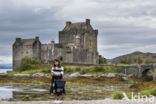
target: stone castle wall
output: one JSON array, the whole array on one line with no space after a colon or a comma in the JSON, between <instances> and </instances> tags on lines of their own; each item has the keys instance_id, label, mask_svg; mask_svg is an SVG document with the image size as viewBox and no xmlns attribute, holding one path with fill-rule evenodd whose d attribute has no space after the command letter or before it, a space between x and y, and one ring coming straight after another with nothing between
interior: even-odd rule
<instances>
[{"instance_id":1,"label":"stone castle wall","mask_svg":"<svg viewBox=\"0 0 156 104\"><path fill-rule=\"evenodd\" d=\"M53 61L54 59L58 59L65 62L65 63L76 64L98 64L98 59L97 44L97 40L98 30L94 30L91 25L89 19L86 19L86 22L75 23L67 22L65 28L61 31L59 31L59 43L55 43L53 40L51 43L47 44L41 44L41 43L38 36L34 39L23 39L17 38L14 44L13 45L13 68L16 69L19 65L22 58L22 57L27 56L40 60L45 63L49 63Z\"/></svg>"}]
</instances>

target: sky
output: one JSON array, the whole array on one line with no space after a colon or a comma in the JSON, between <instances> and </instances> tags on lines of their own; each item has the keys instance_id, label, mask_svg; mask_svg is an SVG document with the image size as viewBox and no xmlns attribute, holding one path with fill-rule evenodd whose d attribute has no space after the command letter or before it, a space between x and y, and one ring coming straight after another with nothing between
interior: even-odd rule
<instances>
[{"instance_id":1,"label":"sky","mask_svg":"<svg viewBox=\"0 0 156 104\"><path fill-rule=\"evenodd\" d=\"M7 64L12 63L12 45L17 37L24 38L34 38L35 36L39 36L42 43L48 43L52 40L55 40L56 44L58 41L58 31L61 31L64 27L66 21L77 22L84 22L88 17L91 21L91 24L94 29L98 29L98 52L106 58L110 59L118 56L130 53L136 51L149 52L156 53L156 5L156 0L0 0L0 64Z\"/></svg>"}]
</instances>

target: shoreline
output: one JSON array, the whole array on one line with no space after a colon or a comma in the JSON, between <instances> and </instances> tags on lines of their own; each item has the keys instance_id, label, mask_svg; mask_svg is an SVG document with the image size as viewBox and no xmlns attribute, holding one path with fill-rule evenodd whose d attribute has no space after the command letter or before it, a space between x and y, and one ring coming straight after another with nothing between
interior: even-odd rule
<instances>
[{"instance_id":1,"label":"shoreline","mask_svg":"<svg viewBox=\"0 0 156 104\"><path fill-rule=\"evenodd\" d=\"M142 101L138 102L140 101L126 100L127 99L119 100L108 99L102 100L71 100L67 101L69 100L65 100L64 99L63 104L133 104L131 103L136 104L156 104L156 97L154 97L154 101ZM16 102L12 101L0 101L0 104L53 104L54 100L50 101L14 101Z\"/></svg>"}]
</instances>

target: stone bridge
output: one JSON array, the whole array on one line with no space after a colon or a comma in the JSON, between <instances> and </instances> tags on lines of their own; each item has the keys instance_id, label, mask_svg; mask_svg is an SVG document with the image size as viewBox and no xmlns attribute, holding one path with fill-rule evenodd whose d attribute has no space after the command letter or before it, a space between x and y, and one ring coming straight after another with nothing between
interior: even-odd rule
<instances>
[{"instance_id":1,"label":"stone bridge","mask_svg":"<svg viewBox=\"0 0 156 104\"><path fill-rule=\"evenodd\" d=\"M142 78L146 76L147 76L147 72L150 70L152 70L154 73L153 77L153 81L156 81L156 64L144 64L140 65L128 66L114 66L116 67L121 70L119 71L122 73L123 73L127 75L132 75L133 77Z\"/></svg>"}]
</instances>

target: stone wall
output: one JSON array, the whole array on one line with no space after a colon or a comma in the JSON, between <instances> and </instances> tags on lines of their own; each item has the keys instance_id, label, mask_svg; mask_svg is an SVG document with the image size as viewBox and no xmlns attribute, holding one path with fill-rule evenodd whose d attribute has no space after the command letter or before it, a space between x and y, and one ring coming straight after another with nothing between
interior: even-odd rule
<instances>
[{"instance_id":1,"label":"stone wall","mask_svg":"<svg viewBox=\"0 0 156 104\"><path fill-rule=\"evenodd\" d=\"M54 43L54 41L53 41L49 44L41 44L39 40L39 36L34 39L23 39L17 38L13 46L13 69L16 69L20 63L20 61L23 57L27 56L40 60L45 63L48 63L54 60L54 59L58 59L65 62L65 63L82 64L96 64L100 63L98 61L97 42L97 38L98 30L94 30L91 25L89 19L85 19L87 20L84 22L72 23L68 21L67 23L66 21L66 25L62 31L59 31L59 43Z\"/></svg>"},{"instance_id":2,"label":"stone wall","mask_svg":"<svg viewBox=\"0 0 156 104\"><path fill-rule=\"evenodd\" d=\"M34 39L27 40L31 42L24 42L26 41L20 38L16 38L16 40L14 44L13 45L13 69L17 69L20 63L22 58L27 56L33 58L41 60L40 59L41 55L40 51L41 53L41 44L38 38L37 36L35 39Z\"/></svg>"},{"instance_id":3,"label":"stone wall","mask_svg":"<svg viewBox=\"0 0 156 104\"><path fill-rule=\"evenodd\" d=\"M50 44L42 44L41 47L41 61L45 63L49 63L53 61L54 59L54 44L52 43Z\"/></svg>"},{"instance_id":4,"label":"stone wall","mask_svg":"<svg viewBox=\"0 0 156 104\"><path fill-rule=\"evenodd\" d=\"M21 59L26 56L33 57L33 47L31 46L24 46L16 45L18 46L14 46L13 49L13 69L16 69L20 63Z\"/></svg>"},{"instance_id":5,"label":"stone wall","mask_svg":"<svg viewBox=\"0 0 156 104\"><path fill-rule=\"evenodd\" d=\"M86 19L86 22L74 23L69 22L71 21L67 21L66 24L65 28L61 31L59 31L59 44L62 44L62 48L57 48L56 51L59 50L61 50L57 53L57 57L63 57L63 61L66 63L70 63L87 64L96 64L100 63L98 61L97 42L97 38L98 30L94 30L91 25L89 19ZM66 47L69 47L68 52L67 51ZM73 45L68 45L71 44Z\"/></svg>"}]
</instances>

